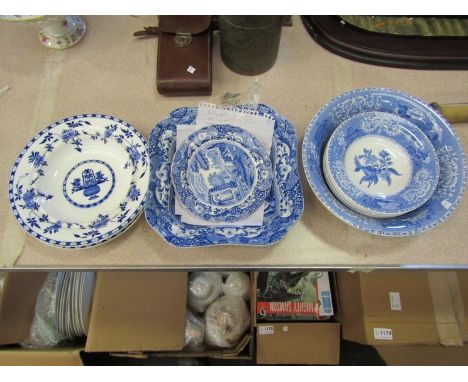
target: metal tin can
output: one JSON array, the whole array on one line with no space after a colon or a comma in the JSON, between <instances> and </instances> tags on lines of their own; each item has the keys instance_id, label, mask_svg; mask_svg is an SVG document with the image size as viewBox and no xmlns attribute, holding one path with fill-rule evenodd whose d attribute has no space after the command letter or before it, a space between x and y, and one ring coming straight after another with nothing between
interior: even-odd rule
<instances>
[{"instance_id":1,"label":"metal tin can","mask_svg":"<svg viewBox=\"0 0 468 382\"><path fill-rule=\"evenodd\" d=\"M221 53L222 59L226 66L236 73L244 75L257 75L268 71L274 64L277 58L282 26L282 20L283 16L219 16L219 29Z\"/></svg>"}]
</instances>

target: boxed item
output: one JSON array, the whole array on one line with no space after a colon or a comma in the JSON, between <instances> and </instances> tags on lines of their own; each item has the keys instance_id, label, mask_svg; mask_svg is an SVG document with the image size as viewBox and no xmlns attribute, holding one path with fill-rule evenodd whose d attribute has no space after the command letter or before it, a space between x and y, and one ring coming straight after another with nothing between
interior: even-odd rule
<instances>
[{"instance_id":1,"label":"boxed item","mask_svg":"<svg viewBox=\"0 0 468 382\"><path fill-rule=\"evenodd\" d=\"M375 346L379 354L385 361L388 366L468 366L468 346L466 343L464 346L450 347L443 346L413 345Z\"/></svg>"},{"instance_id":2,"label":"boxed item","mask_svg":"<svg viewBox=\"0 0 468 382\"><path fill-rule=\"evenodd\" d=\"M320 291L328 292L323 296L329 297L331 301L322 304L322 312L327 304L326 311L322 314L319 307L308 309L313 313L304 314L303 308L301 312L290 309L281 317L282 323L261 321L266 315L258 311L265 308L266 299L256 302L257 311L256 316L256 359L258 364L300 364L335 365L339 364L340 346L340 329L338 304L334 274L323 273L316 281L322 279L320 287L311 294L316 297L321 295ZM266 290L264 285L258 286L258 277L255 290ZM288 287L288 294L301 290ZM288 282L294 282L301 278L298 274L293 281ZM278 293L275 293L276 299L278 299ZM307 322L299 322L298 318L302 320ZM285 317L292 317L289 321ZM282 281L285 277L277 279ZM316 321L318 316L321 321ZM310 321L313 316L315 321ZM300 272L304 273L315 273L313 272Z\"/></svg>"},{"instance_id":3,"label":"boxed item","mask_svg":"<svg viewBox=\"0 0 468 382\"><path fill-rule=\"evenodd\" d=\"M108 352L117 357L146 358L150 356L231 358L251 358L251 343L253 328L249 319L249 326L244 334L237 343L228 348L215 348L187 349L185 342L187 315L187 300L188 278L187 272L101 272L97 275L93 306L85 352Z\"/></svg>"},{"instance_id":4,"label":"boxed item","mask_svg":"<svg viewBox=\"0 0 468 382\"><path fill-rule=\"evenodd\" d=\"M187 291L187 272L97 272L87 338L79 338L62 346L43 348L23 348L19 345L29 338L37 300L46 279L47 273L18 273L8 273L0 299L0 346L0 365L82 365L81 352L106 352L119 357L146 358L150 356L234 358L251 358L253 328L250 313L248 328L236 344L228 348L206 348L198 350L184 350L185 342ZM253 289L249 284L249 294Z\"/></svg>"},{"instance_id":5,"label":"boxed item","mask_svg":"<svg viewBox=\"0 0 468 382\"><path fill-rule=\"evenodd\" d=\"M99 272L97 276L85 352L134 352L180 350L184 345L184 336L187 274L183 272Z\"/></svg>"},{"instance_id":6,"label":"boxed item","mask_svg":"<svg viewBox=\"0 0 468 382\"><path fill-rule=\"evenodd\" d=\"M257 300L256 304L258 321L275 321L282 320L293 321L329 319L333 314L333 307L328 272L259 272L257 279Z\"/></svg>"},{"instance_id":7,"label":"boxed item","mask_svg":"<svg viewBox=\"0 0 468 382\"><path fill-rule=\"evenodd\" d=\"M248 303L250 301L251 283L249 275L243 272L230 272L224 274L220 272L189 272L187 303L187 316L185 334L185 349L202 351L206 349L215 348L228 349L235 346L250 326L251 318Z\"/></svg>"},{"instance_id":8,"label":"boxed item","mask_svg":"<svg viewBox=\"0 0 468 382\"><path fill-rule=\"evenodd\" d=\"M10 348L0 349L0 366L82 366L83 364L80 354L83 348L78 346L76 347L53 348L45 349L36 349Z\"/></svg>"},{"instance_id":9,"label":"boxed item","mask_svg":"<svg viewBox=\"0 0 468 382\"><path fill-rule=\"evenodd\" d=\"M35 349L26 349L18 346L30 337L30 328L34 318L37 297L47 277L47 272L14 272L5 274L4 284L0 298L0 346L0 366L13 365L82 365L80 353L83 348L83 344L53 348Z\"/></svg>"},{"instance_id":10,"label":"boxed item","mask_svg":"<svg viewBox=\"0 0 468 382\"><path fill-rule=\"evenodd\" d=\"M455 272L397 271L375 271L368 273L352 273L342 272L338 274L338 285L343 339L371 345L431 345L462 346L465 333L465 320L463 311L467 311L466 298L468 292L466 288L460 288L465 280L466 272L459 275Z\"/></svg>"},{"instance_id":11,"label":"boxed item","mask_svg":"<svg viewBox=\"0 0 468 382\"><path fill-rule=\"evenodd\" d=\"M335 322L313 322L305 323L294 322L290 323L257 324L257 364L302 364L335 365L339 364L340 346L340 324Z\"/></svg>"},{"instance_id":12,"label":"boxed item","mask_svg":"<svg viewBox=\"0 0 468 382\"><path fill-rule=\"evenodd\" d=\"M461 293L454 293L455 296L459 295L459 299L455 299L455 303L460 307L458 310L460 316L460 320L463 324L463 338L464 342L468 342L468 271L458 271L456 273L458 284L458 291Z\"/></svg>"}]
</instances>

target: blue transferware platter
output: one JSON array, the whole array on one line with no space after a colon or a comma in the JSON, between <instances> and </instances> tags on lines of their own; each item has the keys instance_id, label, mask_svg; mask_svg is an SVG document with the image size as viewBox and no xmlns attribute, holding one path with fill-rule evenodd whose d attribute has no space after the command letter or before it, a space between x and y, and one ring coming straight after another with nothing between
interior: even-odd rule
<instances>
[{"instance_id":1,"label":"blue transferware platter","mask_svg":"<svg viewBox=\"0 0 468 382\"><path fill-rule=\"evenodd\" d=\"M171 178L177 196L186 209L195 215L206 221L225 222L235 222L250 215L262 206L271 189L272 179L271 162L260 140L242 128L229 125L213 125L198 130L189 136L180 146L174 156L171 168Z\"/></svg>"},{"instance_id":2,"label":"blue transferware platter","mask_svg":"<svg viewBox=\"0 0 468 382\"><path fill-rule=\"evenodd\" d=\"M309 184L318 198L329 211L348 224L358 229L378 235L391 236L404 236L418 234L435 227L451 215L459 204L465 189L466 177L466 161L464 151L459 139L446 120L437 112L415 97L395 90L382 88L364 88L345 93L333 99L320 110L311 121L305 134L302 151L304 167ZM439 179L436 189L428 201L417 209L400 216L392 218L374 218L362 215L347 207L332 194L323 176L321 159L328 140L337 127L346 120L360 113L374 111L385 112L400 116L415 125L429 138L437 153L440 169Z\"/></svg>"},{"instance_id":3,"label":"blue transferware platter","mask_svg":"<svg viewBox=\"0 0 468 382\"><path fill-rule=\"evenodd\" d=\"M212 245L240 245L261 246L272 245L282 239L303 214L303 196L298 174L297 161L297 143L295 131L290 122L268 106L260 104L256 106L248 105L234 107L234 110L250 110L259 114L272 116L275 120L272 148L270 158L272 163L273 183L270 193L266 199L266 206L262 226L221 227L193 225L181 222L181 217L175 214L175 195L170 176L171 165L176 147L176 125L195 125L198 108L183 107L172 111L168 117L156 125L151 134L149 143L150 165L151 171L149 189L145 206L145 214L149 225L169 243L179 247L198 247Z\"/></svg>"},{"instance_id":4,"label":"blue transferware platter","mask_svg":"<svg viewBox=\"0 0 468 382\"><path fill-rule=\"evenodd\" d=\"M344 121L332 134L324 153L324 170L330 179L329 185L332 190L337 189L336 195L342 202L358 212L376 217L388 217L401 215L422 206L431 196L437 187L439 175L439 165L436 152L430 141L419 128L407 120L394 114L379 112L366 112L354 116Z\"/></svg>"},{"instance_id":5,"label":"blue transferware platter","mask_svg":"<svg viewBox=\"0 0 468 382\"><path fill-rule=\"evenodd\" d=\"M107 242L121 233L133 223L142 211L149 180L149 168L147 144L144 138L134 127L119 119L108 115L96 114L84 114L63 119L46 128L33 138L23 150L15 162L9 181L9 193L10 205L17 220L28 233L47 244L63 248L86 248Z\"/></svg>"}]
</instances>

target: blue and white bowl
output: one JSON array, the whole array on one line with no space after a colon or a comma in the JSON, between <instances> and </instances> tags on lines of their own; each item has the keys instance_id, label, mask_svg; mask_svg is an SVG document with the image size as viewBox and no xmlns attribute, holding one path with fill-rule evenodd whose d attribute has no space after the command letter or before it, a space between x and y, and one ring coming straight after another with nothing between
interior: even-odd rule
<instances>
[{"instance_id":1,"label":"blue and white bowl","mask_svg":"<svg viewBox=\"0 0 468 382\"><path fill-rule=\"evenodd\" d=\"M364 88L345 93L333 99L316 114L308 126L304 139L302 151L304 168L309 183L315 194L328 210L346 223L358 229L378 235L391 236L406 236L422 233L437 226L443 222L453 213L460 202L465 189L466 179L466 161L464 151L459 139L449 124L440 114L425 103L415 97L395 90L383 88ZM375 218L358 213L341 202L332 192L326 181L322 168L322 159L328 140L339 125L348 119L360 113L377 111L393 114L401 117L418 127L431 142L437 154L440 170L439 179L436 189L427 202L420 207L403 215L389 218Z\"/></svg>"},{"instance_id":2,"label":"blue and white bowl","mask_svg":"<svg viewBox=\"0 0 468 382\"><path fill-rule=\"evenodd\" d=\"M229 125L212 125L198 130L192 134L183 142L175 153L171 168L171 176L175 191L179 199L186 209L195 215L206 221L225 222L233 222L246 218L262 206L271 189L272 181L272 175L271 162L260 140L242 128Z\"/></svg>"},{"instance_id":3,"label":"blue and white bowl","mask_svg":"<svg viewBox=\"0 0 468 382\"><path fill-rule=\"evenodd\" d=\"M393 114L381 112L364 112L345 120L334 132L328 142L324 152L323 165L324 174L330 187L336 196L347 206L364 215L375 217L392 217L402 215L423 205L431 196L437 187L439 176L439 165L437 155L430 141L418 127L405 119Z\"/></svg>"},{"instance_id":4,"label":"blue and white bowl","mask_svg":"<svg viewBox=\"0 0 468 382\"><path fill-rule=\"evenodd\" d=\"M136 129L129 124L115 117L99 114L85 114L62 119L43 130L30 141L17 158L10 176L9 187L10 205L17 220L28 233L47 244L63 248L85 248L104 243L114 238L128 228L142 212L149 179L149 159L146 140Z\"/></svg>"}]
</instances>

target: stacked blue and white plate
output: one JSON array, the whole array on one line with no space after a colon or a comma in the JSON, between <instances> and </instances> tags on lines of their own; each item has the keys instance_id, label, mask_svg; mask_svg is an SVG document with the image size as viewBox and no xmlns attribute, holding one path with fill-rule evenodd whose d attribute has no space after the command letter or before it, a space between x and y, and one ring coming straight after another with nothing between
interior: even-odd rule
<instances>
[{"instance_id":1,"label":"stacked blue and white plate","mask_svg":"<svg viewBox=\"0 0 468 382\"><path fill-rule=\"evenodd\" d=\"M149 178L149 159L146 140L134 127L119 119L111 116L98 114L84 114L63 119L46 128L33 138L18 156L10 176L9 189L10 205L17 220L28 233L47 244L63 248L87 248L109 241L122 233L135 222L143 209Z\"/></svg>"},{"instance_id":2,"label":"stacked blue and white plate","mask_svg":"<svg viewBox=\"0 0 468 382\"><path fill-rule=\"evenodd\" d=\"M464 152L458 138L445 119L423 102L412 96L389 89L357 89L337 97L319 111L310 124L305 136L303 148L303 159L307 178L316 195L329 210L345 222L359 229L379 235L400 236L420 233L436 226L446 219L458 205L465 187L466 169Z\"/></svg>"}]
</instances>

